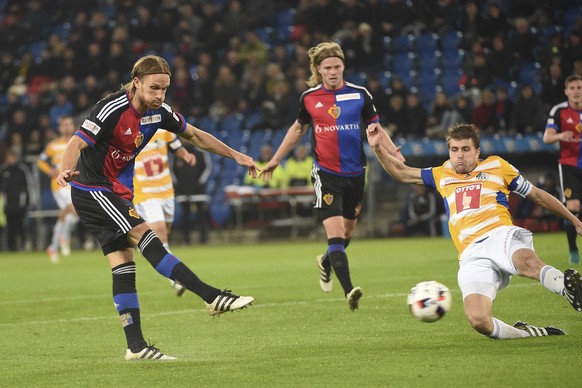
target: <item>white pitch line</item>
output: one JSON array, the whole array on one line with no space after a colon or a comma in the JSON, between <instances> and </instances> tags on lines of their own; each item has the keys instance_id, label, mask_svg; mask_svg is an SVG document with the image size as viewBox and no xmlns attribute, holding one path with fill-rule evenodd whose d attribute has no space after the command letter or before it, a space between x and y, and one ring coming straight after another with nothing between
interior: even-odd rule
<instances>
[{"instance_id":1,"label":"white pitch line","mask_svg":"<svg viewBox=\"0 0 582 388\"><path fill-rule=\"evenodd\" d=\"M8 323L0 323L0 327L12 327L34 325L64 324L88 321L109 320L118 319L113 313L110 315L104 316L82 317L67 319L43 320ZM319 303L344 302L345 298L328 298L322 299L296 301L291 301L272 303L266 303L254 305L252 309L261 308L273 308L289 306L306 305L313 303ZM205 309L185 309L181 310L153 313L142 313L141 317L156 317L178 315L189 313L206 313ZM368 299L379 299L400 298L405 299L408 293L386 293L388 294L368 295L364 296ZM522 287L539 286L539 283L525 283L513 285L512 287ZM42 300L59 301L76 299L74 298L46 298ZM78 297L78 299L86 299L101 298L97 296L89 296L85 297ZM461 292L458 290L450 290L454 295ZM28 303L28 300L23 300L23 303ZM40 302L41 300L37 299L34 302ZM141 295L146 293L139 293Z\"/></svg>"}]
</instances>

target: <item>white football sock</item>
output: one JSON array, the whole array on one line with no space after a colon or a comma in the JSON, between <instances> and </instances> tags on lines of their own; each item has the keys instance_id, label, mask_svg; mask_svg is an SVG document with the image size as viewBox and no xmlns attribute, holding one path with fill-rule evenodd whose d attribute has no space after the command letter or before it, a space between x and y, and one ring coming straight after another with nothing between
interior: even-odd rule
<instances>
[{"instance_id":1,"label":"white football sock","mask_svg":"<svg viewBox=\"0 0 582 388\"><path fill-rule=\"evenodd\" d=\"M558 294L562 295L564 288L564 274L560 271L550 265L546 265L541 269L540 274L540 280L541 284L551 291Z\"/></svg>"},{"instance_id":2,"label":"white football sock","mask_svg":"<svg viewBox=\"0 0 582 388\"><path fill-rule=\"evenodd\" d=\"M493 317L494 331L488 336L495 339L508 339L528 337L529 336L528 332L513 327Z\"/></svg>"},{"instance_id":3,"label":"white football sock","mask_svg":"<svg viewBox=\"0 0 582 388\"><path fill-rule=\"evenodd\" d=\"M62 233L62 229L64 229L64 225L62 221L58 219L53 229L53 233L51 241L50 247L56 250L60 249L59 248L59 241L61 237Z\"/></svg>"}]
</instances>

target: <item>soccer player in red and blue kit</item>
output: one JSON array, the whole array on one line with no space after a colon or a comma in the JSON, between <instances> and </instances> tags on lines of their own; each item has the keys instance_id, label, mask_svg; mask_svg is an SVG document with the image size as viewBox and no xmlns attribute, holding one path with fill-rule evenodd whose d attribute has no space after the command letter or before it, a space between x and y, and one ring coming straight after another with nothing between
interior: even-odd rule
<instances>
[{"instance_id":1,"label":"soccer player in red and blue kit","mask_svg":"<svg viewBox=\"0 0 582 388\"><path fill-rule=\"evenodd\" d=\"M580 146L582 140L581 136L582 126L582 76L574 74L565 79L565 92L567 100L553 107L550 112L543 138L544 142L550 144L559 142L560 146L559 173L563 196L568 210L578 217L580 212L580 202L582 195L582 155ZM570 223L566 223L566 231L569 248L569 263L579 265L580 259L576 242L577 234L574 226Z\"/></svg>"},{"instance_id":2,"label":"soccer player in red and blue kit","mask_svg":"<svg viewBox=\"0 0 582 388\"><path fill-rule=\"evenodd\" d=\"M364 87L345 82L343 78L345 56L338 43L324 42L312 48L307 52L310 59L311 77L307 83L310 88L301 95L298 119L293 123L272 159L265 165L260 174L263 180L268 181L285 156L293 149L311 124L313 130L311 137L314 162L311 175L315 193L314 207L318 212L327 235L328 247L326 253L316 258L320 273L320 286L324 292L330 292L332 288L331 272L334 272L342 287L351 310L357 309L363 293L361 287L354 287L351 280L346 249L353 234L361 209L364 192L366 160L363 147L366 138L365 129L359 125L362 121L367 125L379 121L372 97ZM405 160L388 136L383 136L382 141L387 150L401 161Z\"/></svg>"},{"instance_id":3,"label":"soccer player in red and blue kit","mask_svg":"<svg viewBox=\"0 0 582 388\"><path fill-rule=\"evenodd\" d=\"M234 159L238 164L247 167L254 178L258 169L252 158L234 150L210 134L186 123L183 116L173 111L163 100L170 83L170 70L166 61L161 57L149 55L136 60L131 73L132 80L119 91L104 98L95 105L88 117L68 143L62 158L61 170L56 182L63 186L70 182L73 204L81 220L99 242L112 268L114 304L118 311L127 340L126 360L142 359L171 360L176 358L164 354L152 345L147 345L141 330L140 308L136 288L136 266L134 260L135 245L147 260L160 274L179 283L202 298L209 313L214 315L243 308L251 304L255 298L248 296L238 296L226 290L220 290L203 282L179 259L167 251L157 235L137 212L132 204L133 192L134 164L137 155L160 128L173 132L194 145L211 152Z\"/></svg>"}]
</instances>

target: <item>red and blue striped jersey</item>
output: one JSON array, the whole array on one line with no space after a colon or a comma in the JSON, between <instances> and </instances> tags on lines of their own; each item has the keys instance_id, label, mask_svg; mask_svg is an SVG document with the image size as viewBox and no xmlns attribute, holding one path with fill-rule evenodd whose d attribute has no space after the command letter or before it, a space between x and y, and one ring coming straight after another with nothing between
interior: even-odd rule
<instances>
[{"instance_id":1,"label":"red and blue striped jersey","mask_svg":"<svg viewBox=\"0 0 582 388\"><path fill-rule=\"evenodd\" d=\"M314 163L323 170L340 176L357 176L365 173L366 158L363 147L366 126L371 123L379 121L371 94L363 87L346 82L343 87L337 90L327 90L321 84L304 92L300 99L300 106L297 121L303 125L312 123L312 147L314 158Z\"/></svg>"},{"instance_id":2,"label":"red and blue striped jersey","mask_svg":"<svg viewBox=\"0 0 582 388\"><path fill-rule=\"evenodd\" d=\"M560 158L559 163L563 165L567 165L576 167L582 169L582 155L580 145L582 140L581 136L582 128L582 111L578 111L574 109L566 101L554 106L550 111L546 126L546 128L554 128L558 133L568 131L574 134L572 142L564 142L560 141Z\"/></svg>"},{"instance_id":3,"label":"red and blue striped jersey","mask_svg":"<svg viewBox=\"0 0 582 388\"><path fill-rule=\"evenodd\" d=\"M132 105L126 90L121 90L104 98L95 105L87 118L75 134L91 146L82 150L77 166L80 174L75 180L70 183L73 187L84 190L104 190L111 191L128 200L132 200L135 157L147 144L159 128L175 133L180 133L186 130L186 122L182 115L175 113L166 103L158 110L148 110L142 114L138 113Z\"/></svg>"}]
</instances>

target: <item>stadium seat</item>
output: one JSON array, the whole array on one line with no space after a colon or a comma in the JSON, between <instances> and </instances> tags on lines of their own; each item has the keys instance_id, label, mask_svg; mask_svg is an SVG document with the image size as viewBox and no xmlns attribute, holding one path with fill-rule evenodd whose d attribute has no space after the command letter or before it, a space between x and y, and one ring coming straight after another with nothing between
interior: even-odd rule
<instances>
[{"instance_id":1,"label":"stadium seat","mask_svg":"<svg viewBox=\"0 0 582 388\"><path fill-rule=\"evenodd\" d=\"M384 89L389 89L391 85L390 86L390 82L392 77L392 73L388 71L384 71L377 74L380 83Z\"/></svg>"},{"instance_id":2,"label":"stadium seat","mask_svg":"<svg viewBox=\"0 0 582 388\"><path fill-rule=\"evenodd\" d=\"M415 35L400 35L392 40L392 49L395 54L406 54L413 51L415 42Z\"/></svg>"},{"instance_id":3,"label":"stadium seat","mask_svg":"<svg viewBox=\"0 0 582 388\"><path fill-rule=\"evenodd\" d=\"M354 83L354 84L362 86L366 84L367 80L367 73L363 72L350 72L352 73L347 73L345 76L345 80L348 82Z\"/></svg>"},{"instance_id":4,"label":"stadium seat","mask_svg":"<svg viewBox=\"0 0 582 388\"><path fill-rule=\"evenodd\" d=\"M392 68L395 73L402 75L414 69L416 56L412 53L407 53L405 54L398 54L394 56Z\"/></svg>"},{"instance_id":5,"label":"stadium seat","mask_svg":"<svg viewBox=\"0 0 582 388\"><path fill-rule=\"evenodd\" d=\"M428 57L435 54L433 53L438 50L438 35L435 33L426 33L421 35L416 39L415 46L415 51L418 56Z\"/></svg>"},{"instance_id":6,"label":"stadium seat","mask_svg":"<svg viewBox=\"0 0 582 388\"><path fill-rule=\"evenodd\" d=\"M241 137L244 124L244 117L240 112L235 114L227 115L221 121L221 129L229 134L229 138L233 136Z\"/></svg>"},{"instance_id":7,"label":"stadium seat","mask_svg":"<svg viewBox=\"0 0 582 388\"><path fill-rule=\"evenodd\" d=\"M526 84L531 86L537 94L541 91L540 72L540 64L536 62L532 62L530 63L523 63L520 67L518 73L518 82L521 84Z\"/></svg>"},{"instance_id":8,"label":"stadium seat","mask_svg":"<svg viewBox=\"0 0 582 388\"><path fill-rule=\"evenodd\" d=\"M276 17L276 22L277 26L283 26L287 27L295 25L294 24L295 17L296 13L296 9L292 8L287 8L281 10L277 12Z\"/></svg>"},{"instance_id":9,"label":"stadium seat","mask_svg":"<svg viewBox=\"0 0 582 388\"><path fill-rule=\"evenodd\" d=\"M439 37L441 47L441 51L446 52L456 52L459 48L463 35L460 31L447 31L443 33Z\"/></svg>"},{"instance_id":10,"label":"stadium seat","mask_svg":"<svg viewBox=\"0 0 582 388\"><path fill-rule=\"evenodd\" d=\"M268 26L264 27L260 27L255 29L255 33L257 34L258 38L266 44L270 46L272 46L276 43L274 29L271 27Z\"/></svg>"}]
</instances>

